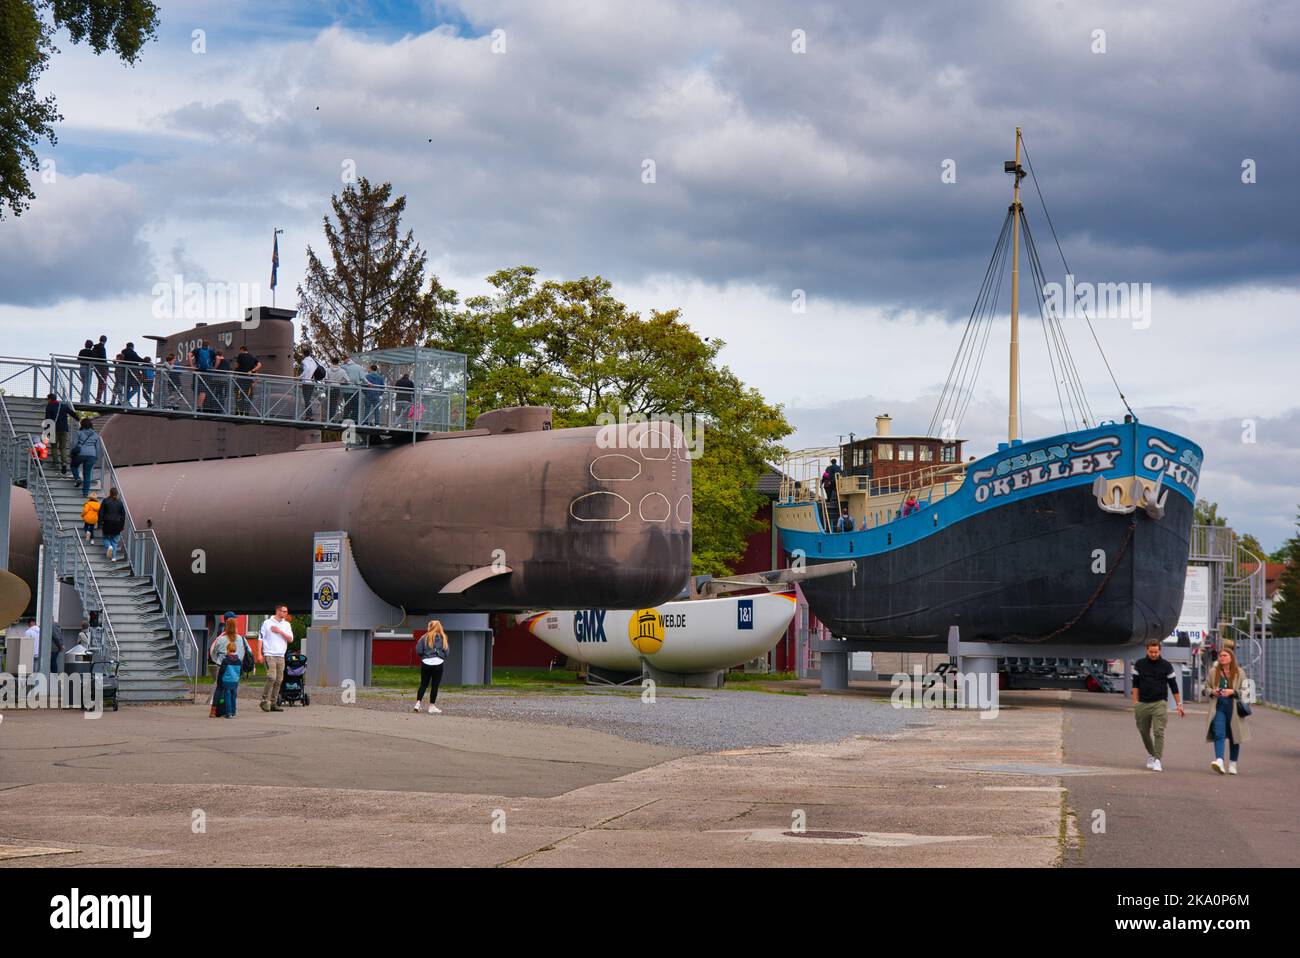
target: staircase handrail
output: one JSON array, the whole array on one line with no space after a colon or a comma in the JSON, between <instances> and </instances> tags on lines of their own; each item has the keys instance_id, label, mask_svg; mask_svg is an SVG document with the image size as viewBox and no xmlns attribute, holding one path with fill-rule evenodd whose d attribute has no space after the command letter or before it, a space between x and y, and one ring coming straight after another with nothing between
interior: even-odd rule
<instances>
[{"instance_id":1,"label":"staircase handrail","mask_svg":"<svg viewBox=\"0 0 1300 958\"><path fill-rule=\"evenodd\" d=\"M149 577L161 603L163 614L167 619L180 664L191 681L192 693L196 695L202 659L198 644L183 608L183 604L155 532L152 528L142 530L137 527L125 497L121 496L125 517L124 535L128 546L127 552L132 571ZM111 488L122 489L105 443L100 442L100 465L103 482Z\"/></svg>"},{"instance_id":2,"label":"staircase handrail","mask_svg":"<svg viewBox=\"0 0 1300 958\"><path fill-rule=\"evenodd\" d=\"M120 661L120 650L107 608L100 591L81 538L77 531L64 529L53 493L44 472L28 452L25 461L26 484L37 510L42 529L43 540L54 556L56 571L60 577L70 575L85 610L97 612L107 644L112 648L115 659ZM7 443L20 450L33 448L38 437L33 434L26 434L27 447L22 445L23 435L17 432L4 402L0 400L0 408L3 412ZM71 560L67 557L67 547L70 542L75 546ZM33 475L38 488L34 490Z\"/></svg>"}]
</instances>

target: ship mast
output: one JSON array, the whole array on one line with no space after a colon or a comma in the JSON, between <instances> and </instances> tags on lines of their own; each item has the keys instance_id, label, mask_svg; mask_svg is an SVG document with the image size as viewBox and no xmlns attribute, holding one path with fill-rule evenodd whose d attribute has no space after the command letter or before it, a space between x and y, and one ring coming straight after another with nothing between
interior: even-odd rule
<instances>
[{"instance_id":1,"label":"ship mast","mask_svg":"<svg viewBox=\"0 0 1300 958\"><path fill-rule=\"evenodd\" d=\"M1020 198L1020 183L1025 173L1020 163L1021 143L1021 129L1016 127L1015 160L1004 162L1004 172L1014 174L1014 194L1010 211L1013 219L1010 324L1010 352L1008 442L1016 442L1020 437L1019 408L1019 264L1020 219L1022 214Z\"/></svg>"}]
</instances>

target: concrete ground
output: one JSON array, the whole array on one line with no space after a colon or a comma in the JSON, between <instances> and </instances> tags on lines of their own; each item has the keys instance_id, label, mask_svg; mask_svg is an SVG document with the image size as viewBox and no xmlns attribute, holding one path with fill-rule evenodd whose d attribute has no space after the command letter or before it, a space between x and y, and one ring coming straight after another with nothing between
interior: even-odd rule
<instances>
[{"instance_id":1,"label":"concrete ground","mask_svg":"<svg viewBox=\"0 0 1300 958\"><path fill-rule=\"evenodd\" d=\"M974 712L928 711L883 724L867 716L890 708L878 685L838 695L708 692L676 703L707 702L713 722L747 710L742 700L712 698L762 694L764 709L779 701L794 733L771 721L770 743L722 750L672 747L609 733L589 701L577 712L529 707L510 720L475 716L490 700L471 692L445 695L443 716L416 714L381 698L265 714L247 705L235 721L209 720L205 706L132 707L91 722L74 713L5 711L0 727L0 867L127 865L391 865L490 866L610 865L1051 866L1102 852L1089 833L1082 851L1066 803L1080 787L1156 788L1149 774L1114 749L1071 754L1065 742L1079 712L1100 723L1094 734L1119 741L1132 727L1122 708L1081 706L1066 693L1007 693L997 719L983 720ZM823 714L829 699L863 709L865 733L814 741L802 718ZM531 701L538 692L507 693Z\"/></svg>"},{"instance_id":2,"label":"concrete ground","mask_svg":"<svg viewBox=\"0 0 1300 958\"><path fill-rule=\"evenodd\" d=\"M1146 754L1135 726L1132 709L1120 696L1076 693L1066 710L1065 755L1071 763L1130 766L1139 774L1079 778L1069 782L1069 805L1079 824L1083 841L1068 864L1113 867L1130 866L1203 868L1220 865L1244 868L1258 866L1297 867L1300 858L1300 717L1258 705L1248 722L1251 739L1243 744L1237 776L1220 775L1210 769L1214 746L1204 740L1210 706L1189 702L1184 719L1171 712L1167 725L1162 773L1145 771ZM1104 832L1093 831L1096 810L1104 811Z\"/></svg>"}]
</instances>

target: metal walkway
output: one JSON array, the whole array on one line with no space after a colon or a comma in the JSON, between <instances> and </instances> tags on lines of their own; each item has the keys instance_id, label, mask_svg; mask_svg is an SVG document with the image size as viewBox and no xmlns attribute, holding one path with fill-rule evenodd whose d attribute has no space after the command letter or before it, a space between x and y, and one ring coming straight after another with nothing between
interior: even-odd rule
<instances>
[{"instance_id":1,"label":"metal walkway","mask_svg":"<svg viewBox=\"0 0 1300 958\"><path fill-rule=\"evenodd\" d=\"M50 392L73 404L79 412L113 413L336 430L343 432L345 443L362 444L378 438L408 438L464 427L464 393L421 387L418 391L399 387L318 382L305 383L293 377L197 370L180 366L169 371L155 365L114 362L87 362L75 357L53 356L47 359L0 357L0 393L43 401Z\"/></svg>"},{"instance_id":2,"label":"metal walkway","mask_svg":"<svg viewBox=\"0 0 1300 958\"><path fill-rule=\"evenodd\" d=\"M8 565L10 486L21 485L30 492L41 528L44 556L36 574L43 584L37 618L46 637L53 628L53 586L56 579L74 587L86 618L91 620L91 651L97 661L117 663L121 702L192 700L203 660L154 531L135 527L127 504L125 528L120 539L126 558L110 561L101 543L87 543L82 535L80 483L60 475L52 452L47 460L34 455L35 445L42 440L45 400L0 395L0 514L4 535L0 536L0 568ZM102 499L109 487L121 487L105 446L97 463L98 483L92 487Z\"/></svg>"}]
</instances>

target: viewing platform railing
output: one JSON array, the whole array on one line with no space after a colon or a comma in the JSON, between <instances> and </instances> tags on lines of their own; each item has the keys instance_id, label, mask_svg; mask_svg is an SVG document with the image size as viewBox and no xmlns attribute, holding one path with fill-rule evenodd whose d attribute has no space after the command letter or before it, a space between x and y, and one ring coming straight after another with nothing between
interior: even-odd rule
<instances>
[{"instance_id":1,"label":"viewing platform railing","mask_svg":"<svg viewBox=\"0 0 1300 958\"><path fill-rule=\"evenodd\" d=\"M0 390L11 395L42 399L51 392L72 403L80 411L137 413L168 417L263 423L353 431L360 435L405 433L415 435L465 428L465 393L428 387L411 388L366 383L310 381L289 377L138 363L90 361L77 357L53 356L46 360L0 356Z\"/></svg>"}]
</instances>

